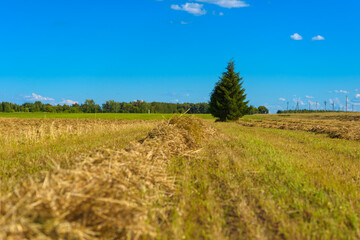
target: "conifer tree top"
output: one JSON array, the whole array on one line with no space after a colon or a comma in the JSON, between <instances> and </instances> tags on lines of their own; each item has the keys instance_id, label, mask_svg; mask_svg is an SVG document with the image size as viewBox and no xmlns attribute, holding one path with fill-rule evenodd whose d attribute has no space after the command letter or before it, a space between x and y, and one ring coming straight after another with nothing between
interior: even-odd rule
<instances>
[{"instance_id":1,"label":"conifer tree top","mask_svg":"<svg viewBox=\"0 0 360 240\"><path fill-rule=\"evenodd\" d=\"M248 101L246 101L246 97L245 90L242 86L242 78L240 77L240 73L235 73L235 63L231 60L228 64L225 71L219 79L211 95L210 102L210 111L213 116L218 118L219 121L237 120L240 117L247 113L248 109Z\"/></svg>"}]
</instances>

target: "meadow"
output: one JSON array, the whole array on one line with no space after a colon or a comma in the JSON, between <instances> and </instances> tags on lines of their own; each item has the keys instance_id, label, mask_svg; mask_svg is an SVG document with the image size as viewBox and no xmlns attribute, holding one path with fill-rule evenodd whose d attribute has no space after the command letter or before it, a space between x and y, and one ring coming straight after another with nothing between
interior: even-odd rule
<instances>
[{"instance_id":1,"label":"meadow","mask_svg":"<svg viewBox=\"0 0 360 240\"><path fill-rule=\"evenodd\" d=\"M100 115L93 119L72 115L70 120L63 114L45 118L35 114L0 115L0 166L1 186L0 209L0 239L360 239L360 155L359 126L360 114L325 114L257 115L247 116L235 122L217 123L210 116L202 115L203 119L196 116L150 115Z\"/></svg>"}]
</instances>

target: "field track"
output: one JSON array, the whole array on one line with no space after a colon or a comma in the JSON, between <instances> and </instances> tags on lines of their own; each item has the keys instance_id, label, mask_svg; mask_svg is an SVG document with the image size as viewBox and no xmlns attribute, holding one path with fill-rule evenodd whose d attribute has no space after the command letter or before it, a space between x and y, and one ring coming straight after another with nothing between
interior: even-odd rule
<instances>
[{"instance_id":1,"label":"field track","mask_svg":"<svg viewBox=\"0 0 360 240\"><path fill-rule=\"evenodd\" d=\"M295 131L271 128L259 125L247 126L254 122L215 123L211 120L178 117L171 120L149 121L114 122L105 120L84 120L75 127L76 120L50 120L30 127L17 134L2 132L1 138L4 148L0 150L1 174L3 184L0 210L0 238L17 239L22 238L43 239L47 238L102 239L275 239L360 239L360 142L352 139L331 138L326 134L318 134L313 131ZM70 132L69 127L78 130ZM14 177L15 172L22 172Z\"/></svg>"}]
</instances>

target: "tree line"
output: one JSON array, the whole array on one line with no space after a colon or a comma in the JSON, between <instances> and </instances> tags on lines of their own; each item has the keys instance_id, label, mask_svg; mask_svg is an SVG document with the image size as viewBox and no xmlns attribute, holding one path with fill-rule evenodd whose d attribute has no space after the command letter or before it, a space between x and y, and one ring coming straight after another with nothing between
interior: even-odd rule
<instances>
[{"instance_id":1,"label":"tree line","mask_svg":"<svg viewBox=\"0 0 360 240\"><path fill-rule=\"evenodd\" d=\"M94 100L86 100L83 104L63 105L57 105L45 104L40 101L36 101L35 103L25 103L21 105L8 102L0 102L0 112L5 112L9 113L14 112L37 112L60 113L148 113L150 110L150 113L183 113L187 111L191 114L209 114L210 112L208 103L183 103L147 102L138 100L133 102L117 102L113 100L106 101L103 105L96 104ZM246 114L256 114L267 113L269 112L267 108L263 106L257 107L251 106L247 109Z\"/></svg>"},{"instance_id":2,"label":"tree line","mask_svg":"<svg viewBox=\"0 0 360 240\"><path fill-rule=\"evenodd\" d=\"M99 104L96 104L94 100L87 99L83 104L74 104L70 106L65 104L63 105L58 104L58 105L45 104L40 101L36 101L35 103L25 103L21 105L8 102L0 102L0 112L38 112L61 113L149 113L183 113L189 110L188 113L193 114L209 114L209 103L183 103L147 102L138 100L133 102L117 102L113 100L110 100L100 106Z\"/></svg>"}]
</instances>

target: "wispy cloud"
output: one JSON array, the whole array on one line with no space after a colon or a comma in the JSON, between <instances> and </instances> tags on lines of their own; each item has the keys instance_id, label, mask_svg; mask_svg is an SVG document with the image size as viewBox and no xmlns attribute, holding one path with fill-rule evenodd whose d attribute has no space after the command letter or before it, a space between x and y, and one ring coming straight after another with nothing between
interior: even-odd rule
<instances>
[{"instance_id":1,"label":"wispy cloud","mask_svg":"<svg viewBox=\"0 0 360 240\"><path fill-rule=\"evenodd\" d=\"M280 101L286 101L286 99L284 98L279 98Z\"/></svg>"},{"instance_id":2,"label":"wispy cloud","mask_svg":"<svg viewBox=\"0 0 360 240\"><path fill-rule=\"evenodd\" d=\"M315 98L312 96L306 96L306 98L311 99Z\"/></svg>"},{"instance_id":3,"label":"wispy cloud","mask_svg":"<svg viewBox=\"0 0 360 240\"><path fill-rule=\"evenodd\" d=\"M297 104L298 103L301 105L305 105L305 104L301 99L299 96L298 98L295 98L294 97L293 102Z\"/></svg>"},{"instance_id":4,"label":"wispy cloud","mask_svg":"<svg viewBox=\"0 0 360 240\"><path fill-rule=\"evenodd\" d=\"M31 96L25 96L24 99L31 101L54 101L54 99L49 97L44 97L40 95L34 93L33 92Z\"/></svg>"},{"instance_id":5,"label":"wispy cloud","mask_svg":"<svg viewBox=\"0 0 360 240\"><path fill-rule=\"evenodd\" d=\"M182 21L181 20L180 24L185 25L190 24L188 22Z\"/></svg>"},{"instance_id":6,"label":"wispy cloud","mask_svg":"<svg viewBox=\"0 0 360 240\"><path fill-rule=\"evenodd\" d=\"M244 1L236 0L197 0L195 1L201 2L213 4L217 5L224 8L237 8L247 7L251 6Z\"/></svg>"},{"instance_id":7,"label":"wispy cloud","mask_svg":"<svg viewBox=\"0 0 360 240\"><path fill-rule=\"evenodd\" d=\"M334 104L335 107L339 107L342 108L344 106L339 99L340 98L335 97L337 98L329 99L330 104Z\"/></svg>"},{"instance_id":8,"label":"wispy cloud","mask_svg":"<svg viewBox=\"0 0 360 240\"><path fill-rule=\"evenodd\" d=\"M356 94L354 99L351 99L349 102L349 107L351 104L351 109L355 111L354 105L355 106L360 106L360 94Z\"/></svg>"},{"instance_id":9,"label":"wispy cloud","mask_svg":"<svg viewBox=\"0 0 360 240\"><path fill-rule=\"evenodd\" d=\"M193 3L187 3L180 6L178 5L171 5L171 9L175 10L184 11L185 11L196 16L206 15L205 14L207 13L205 9L203 9L203 4Z\"/></svg>"},{"instance_id":10,"label":"wispy cloud","mask_svg":"<svg viewBox=\"0 0 360 240\"><path fill-rule=\"evenodd\" d=\"M80 103L79 102L67 99L62 99L62 101L60 102L55 101L55 99L50 97L44 97L35 93L32 93L31 96L26 96L23 98L27 101L40 101L44 103L50 103L52 105L60 104L63 105L72 105L78 103Z\"/></svg>"},{"instance_id":11,"label":"wispy cloud","mask_svg":"<svg viewBox=\"0 0 360 240\"><path fill-rule=\"evenodd\" d=\"M58 104L65 105L63 104L68 105L69 105L69 106L74 104L78 104L78 101L68 100L64 99Z\"/></svg>"},{"instance_id":12,"label":"wispy cloud","mask_svg":"<svg viewBox=\"0 0 360 240\"><path fill-rule=\"evenodd\" d=\"M302 36L297 33L294 34L290 36L293 40L301 40L304 38Z\"/></svg>"},{"instance_id":13,"label":"wispy cloud","mask_svg":"<svg viewBox=\"0 0 360 240\"><path fill-rule=\"evenodd\" d=\"M316 105L316 102L310 101L309 102L309 103L311 106Z\"/></svg>"},{"instance_id":14,"label":"wispy cloud","mask_svg":"<svg viewBox=\"0 0 360 240\"><path fill-rule=\"evenodd\" d=\"M312 38L313 41L318 41L325 40L325 38L323 36L319 35Z\"/></svg>"},{"instance_id":15,"label":"wispy cloud","mask_svg":"<svg viewBox=\"0 0 360 240\"><path fill-rule=\"evenodd\" d=\"M349 92L345 90L334 90L335 93L339 93L348 94Z\"/></svg>"}]
</instances>

